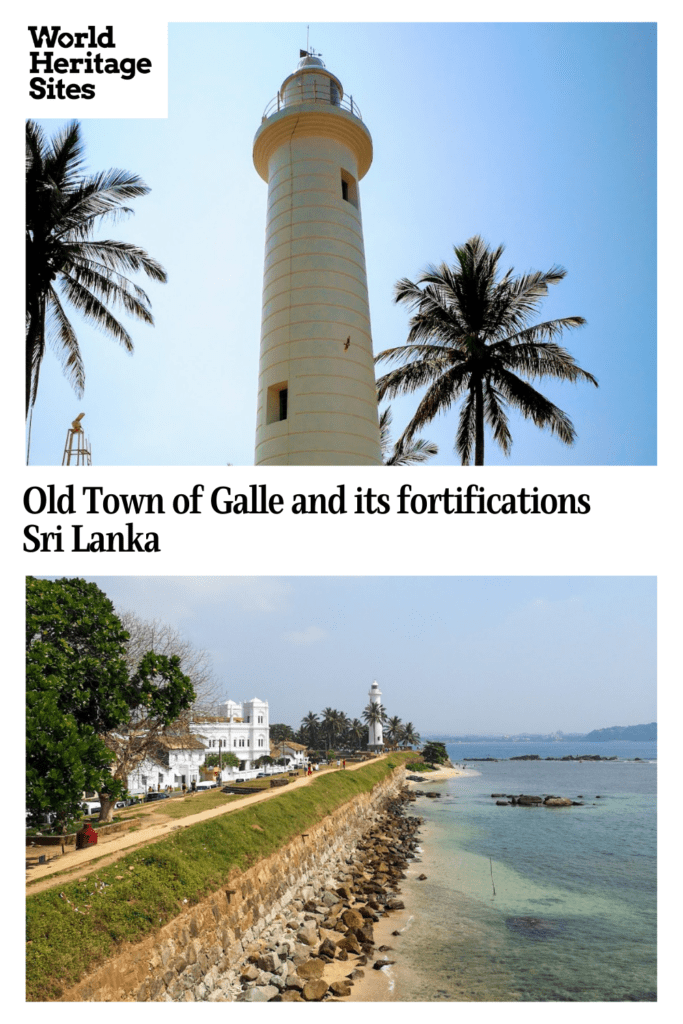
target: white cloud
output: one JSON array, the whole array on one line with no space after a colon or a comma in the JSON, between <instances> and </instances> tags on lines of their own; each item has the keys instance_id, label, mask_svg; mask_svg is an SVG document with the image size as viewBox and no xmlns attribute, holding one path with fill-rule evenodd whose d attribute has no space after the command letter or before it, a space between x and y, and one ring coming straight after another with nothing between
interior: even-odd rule
<instances>
[{"instance_id":1,"label":"white cloud","mask_svg":"<svg viewBox=\"0 0 683 1024\"><path fill-rule=\"evenodd\" d=\"M298 645L308 645L323 641L329 635L326 631L316 626L309 626L303 630L284 633L281 638L286 642Z\"/></svg>"}]
</instances>

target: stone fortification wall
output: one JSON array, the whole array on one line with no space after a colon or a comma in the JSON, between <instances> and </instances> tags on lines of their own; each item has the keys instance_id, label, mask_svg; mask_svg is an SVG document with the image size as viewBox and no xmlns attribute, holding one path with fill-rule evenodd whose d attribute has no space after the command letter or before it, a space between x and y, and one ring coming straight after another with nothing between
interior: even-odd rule
<instances>
[{"instance_id":1,"label":"stone fortification wall","mask_svg":"<svg viewBox=\"0 0 683 1024\"><path fill-rule=\"evenodd\" d=\"M310 899L313 893L332 885L336 874L354 853L357 843L372 827L388 803L398 795L406 775L401 768L369 792L353 799L272 855L244 872L234 872L226 885L140 943L132 945L63 994L62 1001L231 1001L239 997L240 970L248 957L263 946L262 936L278 933L284 937L302 902Z\"/></svg>"}]
</instances>

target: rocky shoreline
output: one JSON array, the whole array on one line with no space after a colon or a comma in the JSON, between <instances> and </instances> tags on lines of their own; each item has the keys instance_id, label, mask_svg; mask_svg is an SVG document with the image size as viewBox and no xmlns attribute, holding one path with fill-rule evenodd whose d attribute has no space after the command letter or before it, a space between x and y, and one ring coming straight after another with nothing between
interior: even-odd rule
<instances>
[{"instance_id":1,"label":"rocky shoreline","mask_svg":"<svg viewBox=\"0 0 683 1024\"><path fill-rule=\"evenodd\" d=\"M640 757L620 759L617 755L607 756L594 754L572 755L566 755L559 757L547 756L543 758L537 754L527 754L523 755L518 755L507 758L498 758L490 756L482 757L465 756L460 760L471 762L493 762L497 763L500 761L528 761L545 762L549 761L564 762L612 762L623 760L645 763Z\"/></svg>"},{"instance_id":2,"label":"rocky shoreline","mask_svg":"<svg viewBox=\"0 0 683 1024\"><path fill-rule=\"evenodd\" d=\"M584 806L584 799L575 800L570 798L548 795L543 796L522 794L514 795L499 793L492 793L491 798L496 800L496 806L524 806L528 807L535 806L556 807L579 806ZM600 799L599 795L595 799Z\"/></svg>"},{"instance_id":3,"label":"rocky shoreline","mask_svg":"<svg viewBox=\"0 0 683 1024\"><path fill-rule=\"evenodd\" d=\"M410 860L414 858L421 818L406 815L407 804L415 798L405 790L390 802L368 831L348 849L346 858L338 864L325 883L319 886L303 885L271 923L245 946L242 958L221 976L211 979L211 988L202 998L209 1001L281 1002L300 1001L306 1002L335 1001L351 997L353 987L371 971L390 965L390 948L385 945L376 946L375 925L404 907L400 894L400 884Z\"/></svg>"}]
</instances>

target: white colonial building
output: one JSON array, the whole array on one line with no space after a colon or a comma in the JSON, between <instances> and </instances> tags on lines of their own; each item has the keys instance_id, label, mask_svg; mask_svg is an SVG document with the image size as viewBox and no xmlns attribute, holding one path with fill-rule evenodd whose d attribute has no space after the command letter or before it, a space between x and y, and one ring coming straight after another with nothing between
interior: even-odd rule
<instances>
[{"instance_id":1,"label":"white colonial building","mask_svg":"<svg viewBox=\"0 0 683 1024\"><path fill-rule=\"evenodd\" d=\"M206 747L207 754L232 753L240 759L240 770L249 770L260 757L270 754L268 702L256 698L240 703L229 700L219 706L225 709L225 713L217 715L195 715L190 725L190 732L201 737Z\"/></svg>"},{"instance_id":2,"label":"white colonial building","mask_svg":"<svg viewBox=\"0 0 683 1024\"><path fill-rule=\"evenodd\" d=\"M222 778L252 777L256 774L255 763L263 755L270 755L269 720L268 702L256 698L240 703L230 700L219 706L219 711L225 709L224 713L215 715L193 715L187 732L183 734L170 733L159 738L153 750L128 777L127 786L130 793L137 794L162 790L168 787L179 788L184 784L189 788L200 781L206 756L231 752L239 758L239 768L222 768Z\"/></svg>"},{"instance_id":3,"label":"white colonial building","mask_svg":"<svg viewBox=\"0 0 683 1024\"><path fill-rule=\"evenodd\" d=\"M143 760L136 770L128 775L127 784L128 791L134 795L155 791L161 791L168 787L179 788L184 784L189 788L200 781L200 773L206 754L205 743L198 736L187 734L183 735L160 736L156 743L154 751Z\"/></svg>"},{"instance_id":4,"label":"white colonial building","mask_svg":"<svg viewBox=\"0 0 683 1024\"><path fill-rule=\"evenodd\" d=\"M270 755L274 761L278 761L285 760L288 768L296 768L303 767L308 763L306 746L292 741L287 740L275 743L271 741L270 748Z\"/></svg>"}]
</instances>

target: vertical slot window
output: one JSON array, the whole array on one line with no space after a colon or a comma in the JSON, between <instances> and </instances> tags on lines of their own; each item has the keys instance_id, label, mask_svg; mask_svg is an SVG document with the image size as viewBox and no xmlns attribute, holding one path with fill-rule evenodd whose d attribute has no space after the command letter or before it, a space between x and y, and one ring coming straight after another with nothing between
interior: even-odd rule
<instances>
[{"instance_id":1,"label":"vertical slot window","mask_svg":"<svg viewBox=\"0 0 683 1024\"><path fill-rule=\"evenodd\" d=\"M270 425L287 419L288 415L288 384L286 381L270 386L267 390L266 413L266 424Z\"/></svg>"},{"instance_id":2,"label":"vertical slot window","mask_svg":"<svg viewBox=\"0 0 683 1024\"><path fill-rule=\"evenodd\" d=\"M341 192L343 200L358 208L358 195L357 184L355 178L345 170L341 170Z\"/></svg>"}]
</instances>

